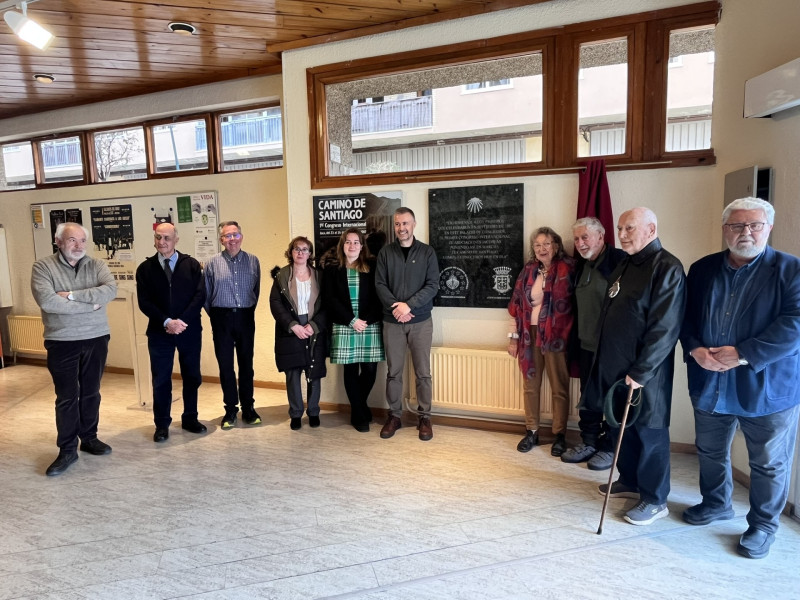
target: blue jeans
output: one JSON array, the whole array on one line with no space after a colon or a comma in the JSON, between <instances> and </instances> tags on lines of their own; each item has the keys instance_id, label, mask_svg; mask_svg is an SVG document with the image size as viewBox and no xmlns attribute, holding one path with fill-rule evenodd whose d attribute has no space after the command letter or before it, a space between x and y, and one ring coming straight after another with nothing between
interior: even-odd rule
<instances>
[{"instance_id":1,"label":"blue jeans","mask_svg":"<svg viewBox=\"0 0 800 600\"><path fill-rule=\"evenodd\" d=\"M800 412L800 405L780 412L758 417L747 417L725 414L717 414L695 409L696 444L700 469L700 488L704 504L715 509L724 509L730 507L733 488L730 454L730 447L738 424L744 436L749 457L750 475L750 510L747 516L748 525L769 533L775 533L778 528L780 515L788 499L793 454Z\"/></svg>"}]
</instances>

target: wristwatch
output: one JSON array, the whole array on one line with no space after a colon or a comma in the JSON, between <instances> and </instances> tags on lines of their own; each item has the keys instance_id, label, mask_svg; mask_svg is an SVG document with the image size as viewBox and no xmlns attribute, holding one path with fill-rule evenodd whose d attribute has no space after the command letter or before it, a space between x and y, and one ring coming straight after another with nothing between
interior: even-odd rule
<instances>
[{"instance_id":1,"label":"wristwatch","mask_svg":"<svg viewBox=\"0 0 800 600\"><path fill-rule=\"evenodd\" d=\"M68 294L67 299L70 301L74 301L73 291L69 291Z\"/></svg>"},{"instance_id":2,"label":"wristwatch","mask_svg":"<svg viewBox=\"0 0 800 600\"><path fill-rule=\"evenodd\" d=\"M508 338L513 339L519 339L519 334L515 332L509 332L507 335Z\"/></svg>"}]
</instances>

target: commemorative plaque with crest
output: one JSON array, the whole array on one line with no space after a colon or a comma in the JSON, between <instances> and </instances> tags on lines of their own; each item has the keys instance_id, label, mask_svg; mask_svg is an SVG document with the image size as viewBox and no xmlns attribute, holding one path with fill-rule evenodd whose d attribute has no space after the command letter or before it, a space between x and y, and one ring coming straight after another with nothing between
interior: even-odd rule
<instances>
[{"instance_id":1,"label":"commemorative plaque with crest","mask_svg":"<svg viewBox=\"0 0 800 600\"><path fill-rule=\"evenodd\" d=\"M516 278L523 265L523 184L516 184L435 189L429 189L430 243L436 251L439 264L439 293L435 301L436 306L498 308L507 308Z\"/></svg>"}]
</instances>

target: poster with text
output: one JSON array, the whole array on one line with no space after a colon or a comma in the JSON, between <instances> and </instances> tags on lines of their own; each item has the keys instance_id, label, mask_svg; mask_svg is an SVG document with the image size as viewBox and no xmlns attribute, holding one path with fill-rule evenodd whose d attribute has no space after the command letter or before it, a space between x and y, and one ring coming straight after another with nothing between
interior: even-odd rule
<instances>
[{"instance_id":1,"label":"poster with text","mask_svg":"<svg viewBox=\"0 0 800 600\"><path fill-rule=\"evenodd\" d=\"M323 267L336 262L335 252L337 244L342 233L349 228L358 228L365 234L367 246L372 254L376 255L382 246L394 240L393 219L393 212L401 206L402 192L397 191L388 192L332 195L326 196L314 196L314 241L317 264Z\"/></svg>"},{"instance_id":2,"label":"poster with text","mask_svg":"<svg viewBox=\"0 0 800 600\"><path fill-rule=\"evenodd\" d=\"M506 308L517 276L523 265L523 245L524 203L523 184L515 184L434 189L429 190L430 243L436 252L439 264L439 293L434 301L436 306L462 307Z\"/></svg>"},{"instance_id":3,"label":"poster with text","mask_svg":"<svg viewBox=\"0 0 800 600\"><path fill-rule=\"evenodd\" d=\"M94 206L90 208L91 234L94 246L94 256L106 261L109 269L117 282L133 282L135 273L133 220L132 222L132 207L129 203L122 205Z\"/></svg>"}]
</instances>

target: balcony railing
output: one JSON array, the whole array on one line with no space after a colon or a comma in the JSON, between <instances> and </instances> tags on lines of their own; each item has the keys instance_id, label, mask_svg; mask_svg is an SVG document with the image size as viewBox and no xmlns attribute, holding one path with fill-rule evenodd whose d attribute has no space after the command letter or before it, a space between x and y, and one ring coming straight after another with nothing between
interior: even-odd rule
<instances>
[{"instance_id":1,"label":"balcony railing","mask_svg":"<svg viewBox=\"0 0 800 600\"><path fill-rule=\"evenodd\" d=\"M64 143L52 144L54 143L43 143L41 146L42 156L45 168L54 168L81 165L82 163L79 140L75 139Z\"/></svg>"},{"instance_id":2,"label":"balcony railing","mask_svg":"<svg viewBox=\"0 0 800 600\"><path fill-rule=\"evenodd\" d=\"M221 124L222 140L222 147L226 149L239 146L256 145L282 142L282 115L264 116L225 122ZM204 121L196 126L196 150L204 150L208 146Z\"/></svg>"},{"instance_id":3,"label":"balcony railing","mask_svg":"<svg viewBox=\"0 0 800 600\"><path fill-rule=\"evenodd\" d=\"M352 134L361 134L432 126L432 96L421 96L421 97L370 104L359 104L352 106L351 112L352 124Z\"/></svg>"}]
</instances>

